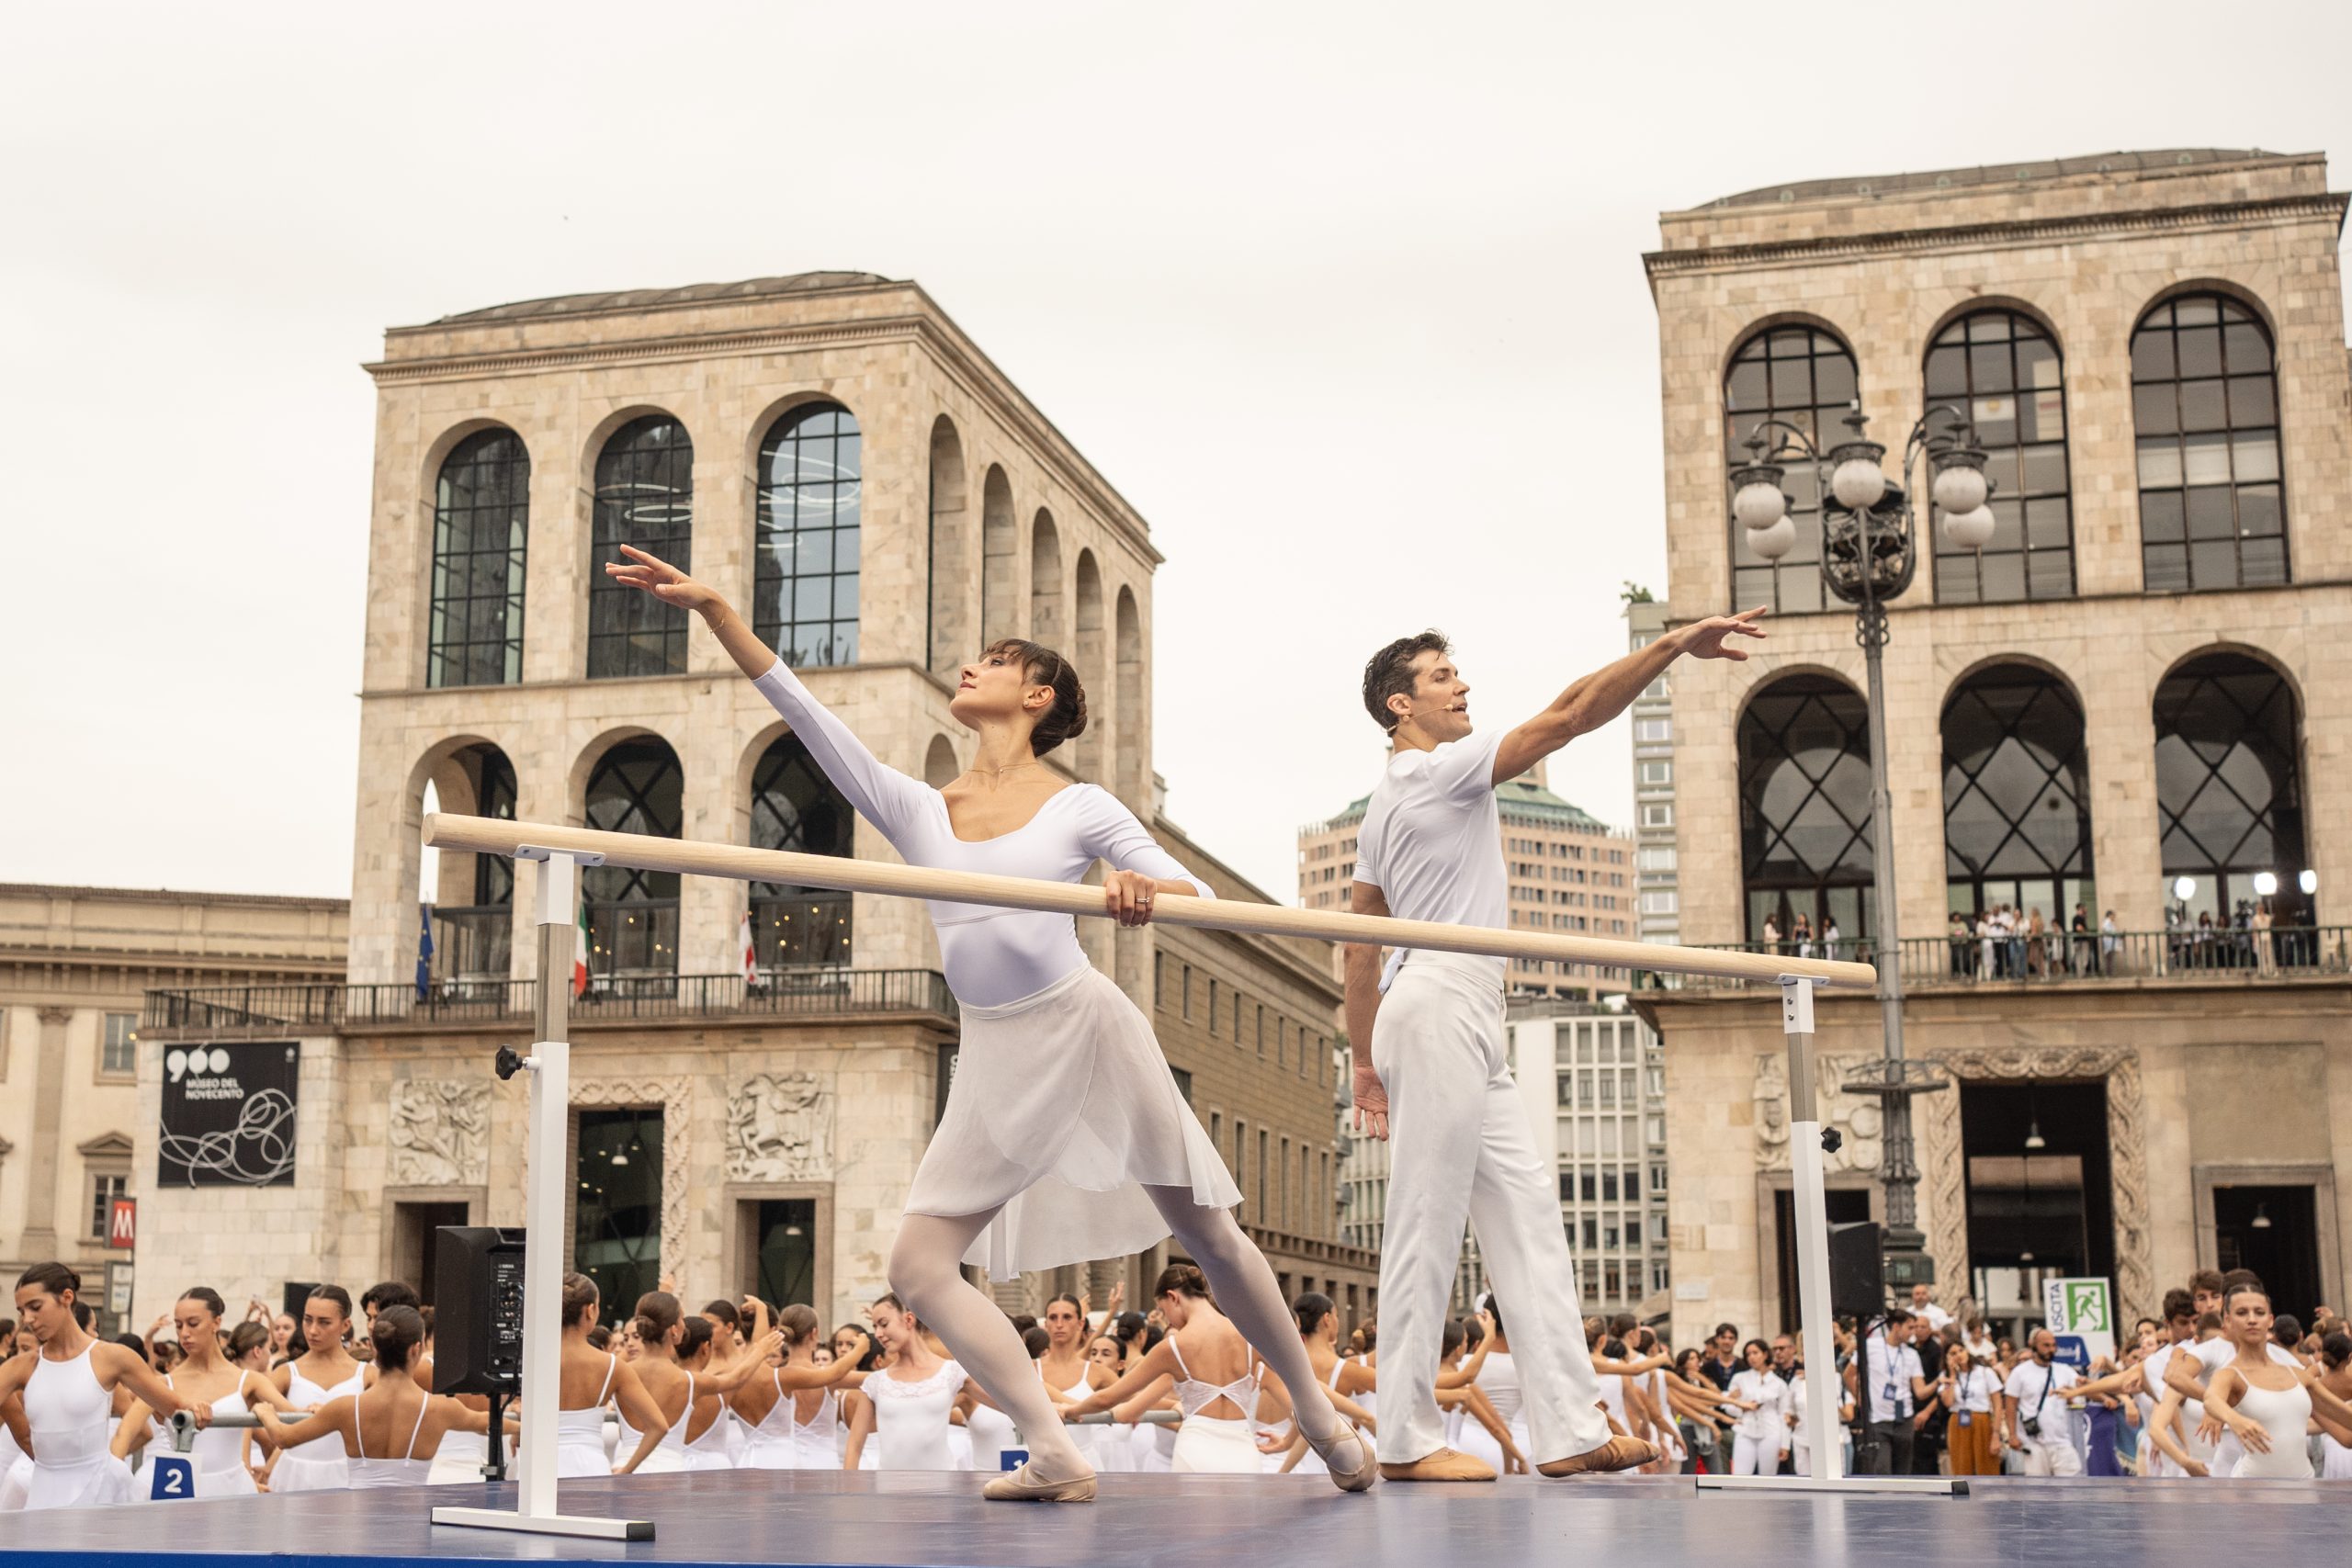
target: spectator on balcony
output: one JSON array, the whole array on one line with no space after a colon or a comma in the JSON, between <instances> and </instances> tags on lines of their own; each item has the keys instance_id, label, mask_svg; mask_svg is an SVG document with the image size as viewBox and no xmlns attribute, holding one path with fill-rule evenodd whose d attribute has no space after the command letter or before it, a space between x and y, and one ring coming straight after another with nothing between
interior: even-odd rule
<instances>
[{"instance_id":1,"label":"spectator on balcony","mask_svg":"<svg viewBox=\"0 0 2352 1568\"><path fill-rule=\"evenodd\" d=\"M1768 914L1763 924L1761 937L1762 944L1768 953L1778 953L1781 950L1781 934L1773 916Z\"/></svg>"},{"instance_id":2,"label":"spectator on balcony","mask_svg":"<svg viewBox=\"0 0 2352 1568\"><path fill-rule=\"evenodd\" d=\"M2261 976L2269 976L2276 973L2276 961L2272 937L2273 917L2267 899L2257 904L2248 918L2256 965Z\"/></svg>"},{"instance_id":3,"label":"spectator on balcony","mask_svg":"<svg viewBox=\"0 0 2352 1568\"><path fill-rule=\"evenodd\" d=\"M1950 972L1952 978L1965 978L1972 973L1971 952L1971 927L1967 917L1962 910L1954 909L1950 912L1948 919L1948 943L1950 950Z\"/></svg>"},{"instance_id":4,"label":"spectator on balcony","mask_svg":"<svg viewBox=\"0 0 2352 1568\"><path fill-rule=\"evenodd\" d=\"M1808 915L1801 911L1795 917L1792 937L1795 946L1797 957L1810 959L1813 955L1813 936Z\"/></svg>"},{"instance_id":5,"label":"spectator on balcony","mask_svg":"<svg viewBox=\"0 0 2352 1568\"><path fill-rule=\"evenodd\" d=\"M1833 961L1838 958L1841 934L1834 914L1826 917L1822 930L1823 956Z\"/></svg>"},{"instance_id":6,"label":"spectator on balcony","mask_svg":"<svg viewBox=\"0 0 2352 1568\"><path fill-rule=\"evenodd\" d=\"M2120 944L2118 926L2113 909L2109 909L2104 912L2099 928L2101 951L2105 970L2110 974L2114 971Z\"/></svg>"},{"instance_id":7,"label":"spectator on balcony","mask_svg":"<svg viewBox=\"0 0 2352 1568\"><path fill-rule=\"evenodd\" d=\"M2077 974L2098 975L2101 968L2098 946L2092 936L2092 927L2086 907L2079 900L2075 908L2070 922L2072 941L2072 965Z\"/></svg>"}]
</instances>

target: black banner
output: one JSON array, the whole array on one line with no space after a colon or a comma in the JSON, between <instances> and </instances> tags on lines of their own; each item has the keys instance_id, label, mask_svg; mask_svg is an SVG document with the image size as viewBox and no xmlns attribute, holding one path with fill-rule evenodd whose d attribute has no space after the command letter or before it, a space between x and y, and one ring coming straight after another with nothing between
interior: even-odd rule
<instances>
[{"instance_id":1,"label":"black banner","mask_svg":"<svg viewBox=\"0 0 2352 1568\"><path fill-rule=\"evenodd\" d=\"M160 1185L292 1185L294 1179L300 1046L292 1042L165 1046L161 1103L157 1179Z\"/></svg>"}]
</instances>

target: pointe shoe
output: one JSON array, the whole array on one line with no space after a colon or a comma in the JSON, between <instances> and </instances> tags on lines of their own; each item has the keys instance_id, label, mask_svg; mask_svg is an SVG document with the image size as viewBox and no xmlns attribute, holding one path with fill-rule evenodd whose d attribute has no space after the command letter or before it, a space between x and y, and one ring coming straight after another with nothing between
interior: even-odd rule
<instances>
[{"instance_id":1,"label":"pointe shoe","mask_svg":"<svg viewBox=\"0 0 2352 1568\"><path fill-rule=\"evenodd\" d=\"M1373 1447L1352 1425L1342 1422L1339 1430L1327 1444L1318 1444L1307 1438L1308 1445L1323 1461L1332 1480L1343 1492L1362 1492L1372 1486L1384 1469L1376 1464ZM1335 1457L1351 1440L1354 1445L1357 1461L1352 1468L1343 1471L1335 1461Z\"/></svg>"},{"instance_id":2,"label":"pointe shoe","mask_svg":"<svg viewBox=\"0 0 2352 1568\"><path fill-rule=\"evenodd\" d=\"M1034 1461L1025 1461L1017 1469L987 1483L983 1488L983 1498L993 1500L1088 1503L1096 1500L1097 1480L1093 1472L1068 1481L1047 1481L1035 1473Z\"/></svg>"},{"instance_id":3,"label":"pointe shoe","mask_svg":"<svg viewBox=\"0 0 2352 1568\"><path fill-rule=\"evenodd\" d=\"M1381 1478L1392 1482L1468 1483L1495 1482L1498 1476L1493 1469L1476 1458L1450 1449L1442 1449L1419 1460L1403 1463L1381 1463L1378 1468Z\"/></svg>"},{"instance_id":4,"label":"pointe shoe","mask_svg":"<svg viewBox=\"0 0 2352 1568\"><path fill-rule=\"evenodd\" d=\"M1649 1442L1628 1436L1613 1436L1600 1447L1568 1458L1538 1464L1537 1473L1551 1479L1620 1472L1639 1468L1658 1459L1658 1450Z\"/></svg>"}]
</instances>

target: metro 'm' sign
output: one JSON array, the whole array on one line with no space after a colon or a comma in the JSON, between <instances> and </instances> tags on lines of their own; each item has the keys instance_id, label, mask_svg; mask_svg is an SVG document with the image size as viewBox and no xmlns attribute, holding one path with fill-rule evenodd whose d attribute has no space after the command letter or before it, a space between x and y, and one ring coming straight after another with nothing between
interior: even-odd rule
<instances>
[{"instance_id":1,"label":"metro 'm' sign","mask_svg":"<svg viewBox=\"0 0 2352 1568\"><path fill-rule=\"evenodd\" d=\"M118 1249L131 1249L135 1247L136 1213L136 1199L118 1197L111 1200L107 1240L108 1247Z\"/></svg>"}]
</instances>

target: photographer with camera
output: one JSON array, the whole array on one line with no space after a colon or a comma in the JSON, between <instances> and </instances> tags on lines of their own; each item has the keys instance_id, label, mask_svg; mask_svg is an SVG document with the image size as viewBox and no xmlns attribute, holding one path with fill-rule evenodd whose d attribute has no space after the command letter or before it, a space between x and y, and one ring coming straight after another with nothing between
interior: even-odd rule
<instances>
[{"instance_id":1,"label":"photographer with camera","mask_svg":"<svg viewBox=\"0 0 2352 1568\"><path fill-rule=\"evenodd\" d=\"M2074 1477L2082 1473L2082 1463L2072 1439L2072 1416L2067 1404L2068 1391L2079 1380L2074 1368L2055 1361L2055 1335L2046 1327L2034 1329L2030 1340L2030 1356L2012 1370L2003 1392L2007 1402L2008 1448L2021 1456L2023 1475Z\"/></svg>"}]
</instances>

